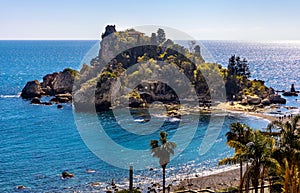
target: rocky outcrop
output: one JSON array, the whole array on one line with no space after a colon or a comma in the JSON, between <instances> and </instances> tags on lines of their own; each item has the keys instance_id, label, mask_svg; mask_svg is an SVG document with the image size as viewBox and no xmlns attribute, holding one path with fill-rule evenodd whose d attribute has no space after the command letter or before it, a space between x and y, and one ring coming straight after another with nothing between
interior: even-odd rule
<instances>
[{"instance_id":1,"label":"rocky outcrop","mask_svg":"<svg viewBox=\"0 0 300 193\"><path fill-rule=\"evenodd\" d=\"M298 96L298 94L297 94L293 83L291 86L291 88L289 92L285 92L284 91L283 96Z\"/></svg>"},{"instance_id":2,"label":"rocky outcrop","mask_svg":"<svg viewBox=\"0 0 300 193\"><path fill-rule=\"evenodd\" d=\"M298 96L298 94L294 92L285 92L284 91L283 96Z\"/></svg>"},{"instance_id":3,"label":"rocky outcrop","mask_svg":"<svg viewBox=\"0 0 300 193\"><path fill-rule=\"evenodd\" d=\"M263 99L261 103L263 104L261 105L267 106L271 104L271 103L270 99L266 98L264 99Z\"/></svg>"},{"instance_id":4,"label":"rocky outcrop","mask_svg":"<svg viewBox=\"0 0 300 193\"><path fill-rule=\"evenodd\" d=\"M282 98L280 95L274 94L270 94L265 98L261 98L257 96L244 96L241 102L239 103L242 105L259 105L268 106L272 104L286 104L286 99Z\"/></svg>"},{"instance_id":5,"label":"rocky outcrop","mask_svg":"<svg viewBox=\"0 0 300 193\"><path fill-rule=\"evenodd\" d=\"M260 97L254 96L247 96L247 103L251 105L257 105L261 103L262 99Z\"/></svg>"},{"instance_id":6,"label":"rocky outcrop","mask_svg":"<svg viewBox=\"0 0 300 193\"><path fill-rule=\"evenodd\" d=\"M29 81L22 90L21 97L25 99L30 99L36 97L41 97L42 92L42 88L41 85L38 80L32 80L34 81Z\"/></svg>"},{"instance_id":7,"label":"rocky outcrop","mask_svg":"<svg viewBox=\"0 0 300 193\"><path fill-rule=\"evenodd\" d=\"M56 77L54 78L53 83L53 87L54 94L59 94L72 93L73 84L74 80L74 76L73 78L72 75L70 71L66 70L65 70L62 72L58 73Z\"/></svg>"},{"instance_id":8,"label":"rocky outcrop","mask_svg":"<svg viewBox=\"0 0 300 193\"><path fill-rule=\"evenodd\" d=\"M45 95L49 95L52 96L58 94L72 93L74 78L72 74L72 70L70 69L66 69L63 71L58 73L56 72L52 74L47 74L47 75L43 77L43 81L41 84L43 90L45 94Z\"/></svg>"},{"instance_id":9,"label":"rocky outcrop","mask_svg":"<svg viewBox=\"0 0 300 193\"><path fill-rule=\"evenodd\" d=\"M280 95L274 94L275 95L270 95L268 98L271 103L274 104L286 104L286 99L282 98Z\"/></svg>"},{"instance_id":10,"label":"rocky outcrop","mask_svg":"<svg viewBox=\"0 0 300 193\"><path fill-rule=\"evenodd\" d=\"M55 95L55 97L50 99L50 102L59 103L64 103L71 102L72 100L72 94L68 93L64 94L59 94Z\"/></svg>"},{"instance_id":11,"label":"rocky outcrop","mask_svg":"<svg viewBox=\"0 0 300 193\"><path fill-rule=\"evenodd\" d=\"M56 72L52 74L47 74L47 75L43 77L43 82L41 84L42 87L44 92L46 95L50 95L50 96L54 94L53 87L53 83L55 78L57 77L58 73Z\"/></svg>"},{"instance_id":12,"label":"rocky outcrop","mask_svg":"<svg viewBox=\"0 0 300 193\"><path fill-rule=\"evenodd\" d=\"M72 94L73 84L75 79L78 75L78 72L74 70L70 69L66 69L61 72L56 72L51 74L47 74L47 75L43 77L43 82L40 83L38 80L31 81L27 82L27 83L23 89L22 88L21 97L24 99L32 99L30 103L35 104L52 105L52 103L64 103L71 102L72 100ZM51 101L47 102L41 102L39 98L43 97L41 96L56 96L53 98L49 100Z\"/></svg>"}]
</instances>

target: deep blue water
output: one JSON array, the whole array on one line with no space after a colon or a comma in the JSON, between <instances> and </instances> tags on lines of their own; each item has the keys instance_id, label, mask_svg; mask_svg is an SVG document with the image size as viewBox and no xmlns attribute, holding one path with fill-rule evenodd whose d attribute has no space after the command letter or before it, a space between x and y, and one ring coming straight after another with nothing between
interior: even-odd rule
<instances>
[{"instance_id":1,"label":"deep blue water","mask_svg":"<svg viewBox=\"0 0 300 193\"><path fill-rule=\"evenodd\" d=\"M0 115L1 119L0 126L0 192L13 192L17 191L15 187L21 185L28 187L24 192L70 192L74 190L80 190L86 193L95 190L101 191L113 177L117 183L123 184L126 180L128 171L106 163L93 154L82 141L76 126L71 105L64 105L64 109L58 109L54 106L43 106L33 105L17 96L27 81L35 79L41 80L45 74L62 70L68 67L78 69L86 53L95 45L98 41L0 41ZM268 86L272 86L276 89L287 89L291 83L295 83L296 89L300 87L299 82L298 71L300 52L300 44L256 43L217 41L204 41L202 42L215 58L216 61L225 65L230 55L236 54L249 59L254 78L258 77L266 80ZM205 155L199 155L198 151L206 131L209 120L208 116L202 115L198 117L187 117L186 121L182 122L181 128L190 128L189 119L199 119L199 124L191 142L185 150L173 160L169 164L167 175L173 177L182 174L186 176L190 173L195 173L215 167L218 160L232 154L232 150L226 148L224 135L227 131L230 123L238 121L244 122L254 128L260 129L266 126L267 121L252 117L236 116L232 115L226 116L222 128L210 150ZM112 112L98 116L106 133L116 142L127 148L147 150L150 139L156 139L158 131L146 136L133 136L121 131L118 126L120 120L115 121ZM160 175L159 168L149 172L150 165L144 170L135 172L135 185L143 181L148 182L159 179ZM178 120L169 120L168 124L164 124L164 128L171 136L177 131ZM61 180L59 174L65 170L75 173L75 177L68 180ZM79 116L81 122L91 128L93 123L88 121L90 115L84 114ZM131 117L121 117L128 125L137 124ZM153 121L158 124L165 121L166 117L157 116ZM101 186L92 188L89 184L96 181L100 182ZM86 173L86 169L94 169L96 173ZM295 104L294 100L289 100L289 104ZM284 77L287 72L290 78ZM147 127L141 123L139 127ZM117 155L115 161L120 161ZM216 120L223 117L219 115Z\"/></svg>"}]
</instances>

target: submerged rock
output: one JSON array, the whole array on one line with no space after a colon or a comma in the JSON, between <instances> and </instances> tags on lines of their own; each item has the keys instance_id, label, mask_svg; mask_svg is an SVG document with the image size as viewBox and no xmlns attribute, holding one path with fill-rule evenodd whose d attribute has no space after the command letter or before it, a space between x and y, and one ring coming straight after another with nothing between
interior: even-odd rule
<instances>
[{"instance_id":1,"label":"submerged rock","mask_svg":"<svg viewBox=\"0 0 300 193\"><path fill-rule=\"evenodd\" d=\"M36 97L35 97L31 100L31 104L41 104L40 98Z\"/></svg>"},{"instance_id":2,"label":"submerged rock","mask_svg":"<svg viewBox=\"0 0 300 193\"><path fill-rule=\"evenodd\" d=\"M16 187L19 191L20 190L27 188L25 187L26 186L20 185Z\"/></svg>"},{"instance_id":3,"label":"submerged rock","mask_svg":"<svg viewBox=\"0 0 300 193\"><path fill-rule=\"evenodd\" d=\"M57 105L58 110L59 109L62 109L64 107L61 105Z\"/></svg>"},{"instance_id":4,"label":"submerged rock","mask_svg":"<svg viewBox=\"0 0 300 193\"><path fill-rule=\"evenodd\" d=\"M62 177L63 179L75 177L73 176L75 175L66 171L63 171L62 173Z\"/></svg>"}]
</instances>

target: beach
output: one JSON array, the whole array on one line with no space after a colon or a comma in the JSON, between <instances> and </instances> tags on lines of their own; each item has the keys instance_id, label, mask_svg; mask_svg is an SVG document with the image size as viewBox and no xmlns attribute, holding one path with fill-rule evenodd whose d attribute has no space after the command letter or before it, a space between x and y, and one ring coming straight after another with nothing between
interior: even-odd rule
<instances>
[{"instance_id":1,"label":"beach","mask_svg":"<svg viewBox=\"0 0 300 193\"><path fill-rule=\"evenodd\" d=\"M212 172L212 174L204 175L205 176L200 176L189 179L185 179L178 184L180 185L172 186L171 188L171 192L173 192L185 190L190 190L199 191L205 189L209 189L213 191L222 190L226 190L233 187L238 187L239 185L239 180L240 178L239 173L240 171L238 166L234 166L225 168L221 169L216 171L218 172Z\"/></svg>"}]
</instances>

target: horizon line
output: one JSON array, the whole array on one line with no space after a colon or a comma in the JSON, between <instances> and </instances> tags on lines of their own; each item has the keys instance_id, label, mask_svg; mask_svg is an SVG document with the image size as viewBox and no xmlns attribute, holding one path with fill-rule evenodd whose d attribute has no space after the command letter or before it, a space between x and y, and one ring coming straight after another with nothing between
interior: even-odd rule
<instances>
[{"instance_id":1,"label":"horizon line","mask_svg":"<svg viewBox=\"0 0 300 193\"><path fill-rule=\"evenodd\" d=\"M242 39L199 39L195 41L236 41L249 42L274 43L300 43L300 40L254 40L248 39L250 40ZM101 39L64 39L59 38L57 39L50 39L46 38L44 39L0 39L0 41L101 41ZM175 41L190 41L188 40L172 40Z\"/></svg>"}]
</instances>

